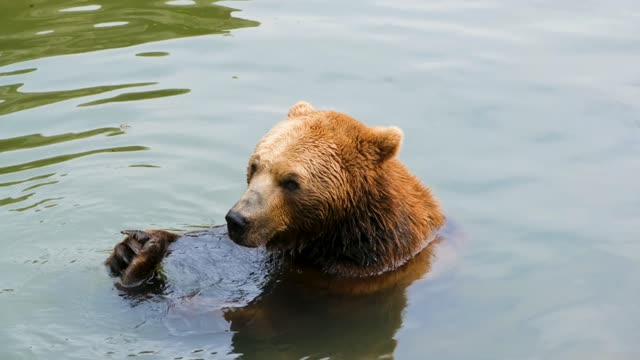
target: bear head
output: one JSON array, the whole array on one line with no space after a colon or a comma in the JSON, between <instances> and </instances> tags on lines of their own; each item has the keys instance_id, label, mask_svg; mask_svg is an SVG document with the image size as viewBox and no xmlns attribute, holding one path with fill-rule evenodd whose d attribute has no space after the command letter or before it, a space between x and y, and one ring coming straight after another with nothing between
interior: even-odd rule
<instances>
[{"instance_id":1,"label":"bear head","mask_svg":"<svg viewBox=\"0 0 640 360\"><path fill-rule=\"evenodd\" d=\"M316 256L329 258L322 260L325 264L346 260L365 266L367 262L376 262L381 255L373 248L391 248L389 244L400 241L406 243L397 250L401 252L414 252L417 242L424 242L430 231L441 224L441 216L436 202L396 158L403 139L403 132L398 127L370 127L342 113L316 110L307 102L298 102L289 111L287 118L269 131L258 143L248 163L247 172L248 188L226 216L229 236L237 244L249 247L266 245L268 249L290 250L297 253L309 250ZM405 258L412 255L395 254ZM433 208L425 212L424 206Z\"/></svg>"}]
</instances>

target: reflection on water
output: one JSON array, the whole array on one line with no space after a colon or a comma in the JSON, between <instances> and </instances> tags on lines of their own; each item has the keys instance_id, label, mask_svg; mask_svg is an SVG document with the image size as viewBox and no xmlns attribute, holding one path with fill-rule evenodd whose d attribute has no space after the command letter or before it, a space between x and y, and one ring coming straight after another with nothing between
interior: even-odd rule
<instances>
[{"instance_id":1,"label":"reflection on water","mask_svg":"<svg viewBox=\"0 0 640 360\"><path fill-rule=\"evenodd\" d=\"M56 156L20 164L3 167L0 168L0 175L35 169L52 165L87 156L98 154L127 152L148 150L148 148L141 146L126 146L94 150ZM28 199L36 193L32 192L18 197L11 197L0 199L0 206L13 204L24 201ZM0 185L6 187L45 178L52 175L43 175L24 180L4 183ZM22 192L31 191L49 185L59 184L59 180L55 180L30 186L20 191ZM27 210L49 201L62 199L62 197L41 200L33 205L13 210L18 211L22 211Z\"/></svg>"},{"instance_id":2,"label":"reflection on water","mask_svg":"<svg viewBox=\"0 0 640 360\"><path fill-rule=\"evenodd\" d=\"M82 157L102 153L112 153L136 151L148 150L148 148L143 146L125 146L123 147L100 149L76 153L61 155L29 162L5 167L0 167L0 175L42 167L51 165Z\"/></svg>"},{"instance_id":3,"label":"reflection on water","mask_svg":"<svg viewBox=\"0 0 640 360\"><path fill-rule=\"evenodd\" d=\"M125 0L116 0L88 5L82 0L40 0L22 1L0 0L0 35L0 66L23 61L51 56L80 53L129 46L163 40L192 36L211 34L223 34L233 29L258 26L259 22L233 17L235 9L215 4L210 1L195 1L185 5L193 6L176 6L160 1L150 0L136 1L135 6ZM116 24L122 26L104 26Z\"/></svg>"},{"instance_id":4,"label":"reflection on water","mask_svg":"<svg viewBox=\"0 0 640 360\"><path fill-rule=\"evenodd\" d=\"M28 69L23 69L14 71L4 72L0 72L0 76L8 76L26 74L38 70L35 68L26 68Z\"/></svg>"},{"instance_id":5,"label":"reflection on water","mask_svg":"<svg viewBox=\"0 0 640 360\"><path fill-rule=\"evenodd\" d=\"M31 186L22 190L22 192L24 192L38 188L44 186L49 185L56 184L60 181L51 181L49 182L41 183L34 185Z\"/></svg>"},{"instance_id":6,"label":"reflection on water","mask_svg":"<svg viewBox=\"0 0 640 360\"><path fill-rule=\"evenodd\" d=\"M144 92L126 93L120 94L114 97L98 100L78 105L79 106L88 106L97 105L115 102L122 102L140 100L151 99L179 95L188 93L191 91L188 89L163 89L161 90L157 90Z\"/></svg>"},{"instance_id":7,"label":"reflection on water","mask_svg":"<svg viewBox=\"0 0 640 360\"><path fill-rule=\"evenodd\" d=\"M257 26L258 22L243 19L232 16L237 10L207 1L180 2L138 1L133 7L129 1L120 0L90 3L80 0L35 0L26 2L18 1L0 0L0 66L52 56L83 53L129 46L175 38L211 34L223 34L233 29ZM24 111L68 100L105 93L128 88L154 85L158 82L134 82L115 85L103 85L53 91L20 91L27 81L19 78L38 70L32 66L18 70L0 71L0 76L10 82L0 85L0 116ZM97 149L85 149L64 153L40 152L39 158L13 161L8 153L0 163L0 177L63 163L75 159L98 154L119 153L146 150L150 148L139 145L116 146L102 145ZM120 128L108 127L85 131L46 136L39 134L22 135L0 140L0 153L21 152L31 149L44 148L74 140L89 138L99 135L112 136L124 134ZM31 176L24 180L3 181L0 185L6 192L25 183L31 184L7 196L0 193L0 207L29 201L39 191L59 183L59 179L50 180L55 173ZM184 88L161 88L148 91L128 92L79 104L80 107L132 101L138 101L187 94L191 90ZM16 211L55 206L52 202L62 198L53 196L20 208L11 209ZM154 51L137 53L142 57L168 56L169 52ZM158 165L142 164L129 165L133 167L154 168ZM37 182L46 179L50 181Z\"/></svg>"},{"instance_id":8,"label":"reflection on water","mask_svg":"<svg viewBox=\"0 0 640 360\"><path fill-rule=\"evenodd\" d=\"M31 193L26 195L25 195L15 198L10 198L0 199L0 206L8 205L26 200L28 199L36 193Z\"/></svg>"},{"instance_id":9,"label":"reflection on water","mask_svg":"<svg viewBox=\"0 0 640 360\"><path fill-rule=\"evenodd\" d=\"M156 57L167 56L170 54L167 52L142 52L144 53L140 53L136 54L136 56L145 57Z\"/></svg>"},{"instance_id":10,"label":"reflection on water","mask_svg":"<svg viewBox=\"0 0 640 360\"><path fill-rule=\"evenodd\" d=\"M13 209L11 211L23 212L24 211L38 207L39 205L46 204L48 204L43 207L48 208L49 208L57 206L57 204L53 203L54 204L50 204L51 201L60 200L64 198L62 197L59 197L55 198L48 198L37 202L31 205L19 208Z\"/></svg>"},{"instance_id":11,"label":"reflection on water","mask_svg":"<svg viewBox=\"0 0 640 360\"><path fill-rule=\"evenodd\" d=\"M0 139L0 153L5 152L32 148L51 145L67 141L77 140L93 136L104 134L108 136L112 136L121 134L124 132L119 128L112 127L110 128L102 128L76 133L69 133L50 136L44 136L41 134L34 134L5 139Z\"/></svg>"},{"instance_id":12,"label":"reflection on water","mask_svg":"<svg viewBox=\"0 0 640 360\"><path fill-rule=\"evenodd\" d=\"M132 87L152 85L156 83L134 83L132 84L106 86L101 86L71 90L60 91L38 92L27 93L18 91L24 84L16 84L0 86L0 99L4 100L0 105L0 116L19 111L25 110L55 103L80 97L94 95L115 90Z\"/></svg>"},{"instance_id":13,"label":"reflection on water","mask_svg":"<svg viewBox=\"0 0 640 360\"><path fill-rule=\"evenodd\" d=\"M29 178L24 180L1 183L0 182L0 187L4 187L9 186L16 185L32 181L44 179L48 178L56 174L54 173L50 173L48 174L42 175Z\"/></svg>"},{"instance_id":14,"label":"reflection on water","mask_svg":"<svg viewBox=\"0 0 640 360\"><path fill-rule=\"evenodd\" d=\"M93 11L98 10L102 7L99 5L89 5L85 6L81 6L69 8L67 8L59 10L61 12L74 12L89 11Z\"/></svg>"},{"instance_id":15,"label":"reflection on water","mask_svg":"<svg viewBox=\"0 0 640 360\"><path fill-rule=\"evenodd\" d=\"M0 86L0 116L15 112L34 108L80 97L89 96L120 89L143 86L153 85L156 83L136 83L110 86L102 86L63 91L53 91L38 93L31 93L19 92L18 89L25 84L16 84L4 86ZM125 93L109 98L94 101L77 105L84 106L97 105L114 102L133 101L180 95L190 92L190 89L163 89L144 92Z\"/></svg>"},{"instance_id":16,"label":"reflection on water","mask_svg":"<svg viewBox=\"0 0 640 360\"><path fill-rule=\"evenodd\" d=\"M40 134L33 134L4 139L0 139L0 153L25 150L49 146L66 142L88 138L100 135L104 135L109 137L124 134L121 128L108 127L75 133L69 133L47 136ZM148 148L141 146L124 146L119 147L99 149L54 156L18 164L0 167L0 175L4 175L44 167L95 154L126 152L148 150ZM56 173L48 173L43 175L34 176L27 179L0 183L0 188L7 188L25 184L25 188L21 189L20 193L28 192L28 194L3 198L0 198L0 206L4 206L19 203L27 200L36 194L36 190L46 186L58 184L61 180L50 180ZM62 199L64 197L53 197L40 200L33 204L24 207L12 209L14 211L24 211L46 204L45 208L57 205L49 202ZM40 180L47 180L43 182L36 182Z\"/></svg>"}]
</instances>

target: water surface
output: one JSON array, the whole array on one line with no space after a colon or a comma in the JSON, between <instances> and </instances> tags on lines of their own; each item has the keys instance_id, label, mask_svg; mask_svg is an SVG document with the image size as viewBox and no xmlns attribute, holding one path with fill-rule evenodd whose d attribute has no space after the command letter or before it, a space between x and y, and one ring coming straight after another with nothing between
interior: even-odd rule
<instances>
[{"instance_id":1,"label":"water surface","mask_svg":"<svg viewBox=\"0 0 640 360\"><path fill-rule=\"evenodd\" d=\"M257 140L300 98L318 107L338 109L372 125L397 125L406 131L400 158L431 188L454 220L464 229L468 242L455 268L442 276L417 281L406 290L406 305L387 353L398 359L634 359L639 357L640 310L635 301L640 295L640 66L640 5L633 1L536 1L525 4L506 1L227 1L122 1L0 0L0 273L0 357L4 359L171 358L232 358L237 356L226 324L215 310L203 315L203 327L175 332L163 301L133 302L118 295L101 264L124 228L157 228L189 229L223 223L224 214L243 190L245 163ZM280 352L293 353L304 348L302 336ZM366 347L369 336L361 331L354 348ZM339 349L328 342L326 352L340 359Z\"/></svg>"}]
</instances>

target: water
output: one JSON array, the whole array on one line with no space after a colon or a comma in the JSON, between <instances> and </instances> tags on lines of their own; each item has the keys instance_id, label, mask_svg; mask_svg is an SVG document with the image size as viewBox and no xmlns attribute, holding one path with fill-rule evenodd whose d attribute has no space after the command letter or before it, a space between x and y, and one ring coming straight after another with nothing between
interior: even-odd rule
<instances>
[{"instance_id":1,"label":"water","mask_svg":"<svg viewBox=\"0 0 640 360\"><path fill-rule=\"evenodd\" d=\"M396 359L631 359L639 357L640 309L635 300L640 294L640 181L640 5L633 1L536 1L525 4L506 1L250 1L246 2L176 1L0 1L0 269L0 355L1 359L174 358L231 358L238 355L221 314L201 296L193 305L204 321L180 329L162 301L125 299L116 291L101 264L125 227L191 229L218 224L243 189L245 163L257 140L300 98L311 102L318 108L336 108L370 124L399 125L406 133L401 159L431 188L469 240L454 267L445 275L418 281L406 289L406 302L397 329L385 335ZM373 347L377 328L347 323L342 330L355 349ZM297 353L307 345L293 341L281 353ZM327 341L325 352L340 358L333 342ZM328 337L318 329L317 339Z\"/></svg>"}]
</instances>

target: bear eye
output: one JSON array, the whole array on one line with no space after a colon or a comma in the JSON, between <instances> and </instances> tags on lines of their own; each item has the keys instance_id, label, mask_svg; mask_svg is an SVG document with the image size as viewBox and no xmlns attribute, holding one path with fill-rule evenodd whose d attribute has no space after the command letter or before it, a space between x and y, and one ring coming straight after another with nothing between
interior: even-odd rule
<instances>
[{"instance_id":1,"label":"bear eye","mask_svg":"<svg viewBox=\"0 0 640 360\"><path fill-rule=\"evenodd\" d=\"M300 186L297 180L293 178L287 178L280 182L280 186L286 190L292 192L297 190L301 187Z\"/></svg>"},{"instance_id":2,"label":"bear eye","mask_svg":"<svg viewBox=\"0 0 640 360\"><path fill-rule=\"evenodd\" d=\"M257 170L257 164L255 163L251 163L249 166L247 173L247 183L249 183Z\"/></svg>"}]
</instances>

